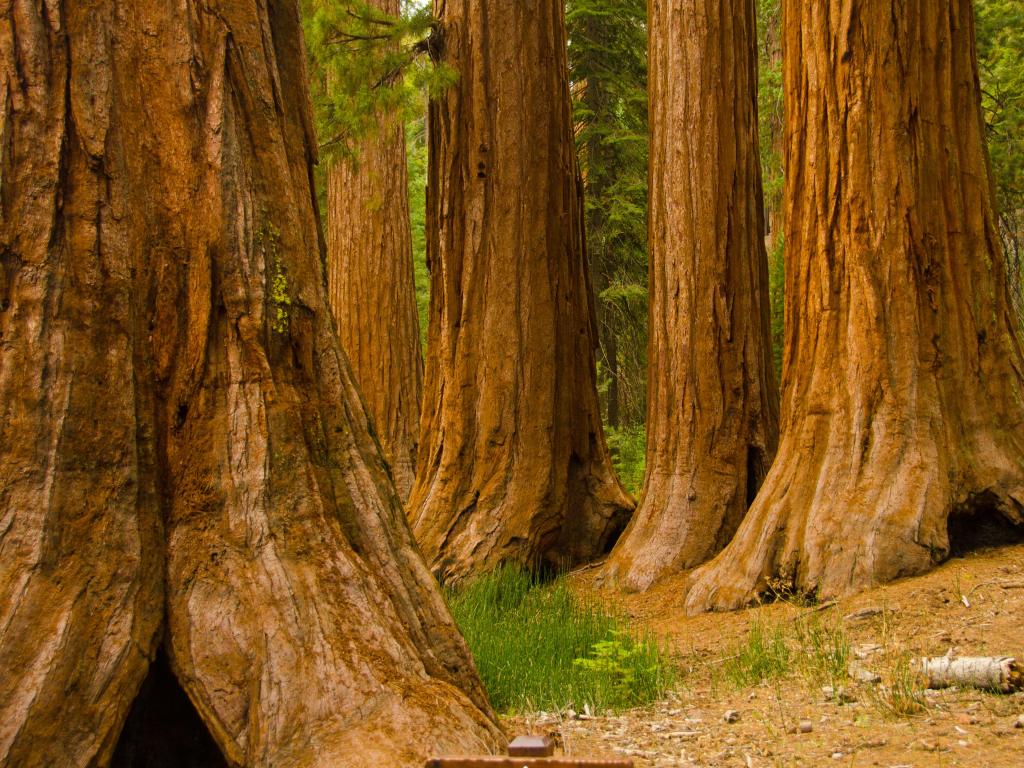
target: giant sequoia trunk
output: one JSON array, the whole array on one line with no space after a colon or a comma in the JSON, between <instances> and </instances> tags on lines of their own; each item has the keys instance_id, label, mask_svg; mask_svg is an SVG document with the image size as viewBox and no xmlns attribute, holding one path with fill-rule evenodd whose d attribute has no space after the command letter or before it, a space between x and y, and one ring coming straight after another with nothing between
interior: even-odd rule
<instances>
[{"instance_id":1,"label":"giant sequoia trunk","mask_svg":"<svg viewBox=\"0 0 1024 768\"><path fill-rule=\"evenodd\" d=\"M327 309L310 172L313 142L297 8L294 0L216 2L14 1L0 16L0 65L5 85L0 98L0 337L0 763L9 767L103 765L110 759L130 705L159 647L228 763L238 766L417 765L430 749L478 749L499 739L468 653L412 541L404 514L375 446Z\"/></svg>"},{"instance_id":2,"label":"giant sequoia trunk","mask_svg":"<svg viewBox=\"0 0 1024 768\"><path fill-rule=\"evenodd\" d=\"M701 564L725 546L744 516L771 463L777 442L778 398L771 361L768 283L757 131L756 24L751 0L654 0L650 5L650 63L651 155L649 375L646 478L640 506L610 559L608 573L628 589L645 589L660 576Z\"/></svg>"},{"instance_id":3,"label":"giant sequoia trunk","mask_svg":"<svg viewBox=\"0 0 1024 768\"><path fill-rule=\"evenodd\" d=\"M411 244L404 127L398 116L382 115L380 131L361 142L354 161L339 160L328 173L328 282L331 307L335 315L340 340L346 352L401 498L405 501L414 482L423 373ZM374 0L375 7L394 16L400 14L400 0Z\"/></svg>"},{"instance_id":4,"label":"giant sequoia trunk","mask_svg":"<svg viewBox=\"0 0 1024 768\"><path fill-rule=\"evenodd\" d=\"M417 481L409 504L416 537L437 574L456 579L506 560L531 565L541 561L571 563L590 559L606 550L623 527L632 503L612 472L600 422L595 382L593 302L583 246L582 213L569 106L562 4L537 0L439 0L434 4L444 31L444 60L460 72L459 80L431 110L428 198L428 253L431 268L430 355L427 362Z\"/></svg>"},{"instance_id":5,"label":"giant sequoia trunk","mask_svg":"<svg viewBox=\"0 0 1024 768\"><path fill-rule=\"evenodd\" d=\"M687 602L691 610L736 607L769 585L829 597L929 568L950 552L949 521L960 516L996 514L1019 526L1024 518L1024 359L1008 296L984 153L970 0L932 0L907 6L785 1L787 320L781 445L774 466L734 540L717 559L698 572Z\"/></svg>"}]
</instances>

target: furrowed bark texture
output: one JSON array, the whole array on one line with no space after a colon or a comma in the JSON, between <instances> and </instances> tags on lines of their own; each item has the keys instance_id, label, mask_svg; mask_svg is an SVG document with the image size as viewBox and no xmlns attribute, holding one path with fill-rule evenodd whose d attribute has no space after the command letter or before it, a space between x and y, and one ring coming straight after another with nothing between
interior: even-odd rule
<instances>
[{"instance_id":1,"label":"furrowed bark texture","mask_svg":"<svg viewBox=\"0 0 1024 768\"><path fill-rule=\"evenodd\" d=\"M479 750L500 740L468 653L411 538L404 513L376 448L327 308L310 169L314 149L297 6L294 2L14 1L0 13L0 257L0 766L103 766L110 758L129 707L162 641L175 674L231 766L419 765L432 749Z\"/></svg>"},{"instance_id":2,"label":"furrowed bark texture","mask_svg":"<svg viewBox=\"0 0 1024 768\"><path fill-rule=\"evenodd\" d=\"M633 503L612 472L600 422L594 358L596 323L583 243L582 210L570 119L563 10L560 4L535 0L440 0L434 6L444 31L444 60L460 72L459 80L431 110L431 155L428 188L428 245L432 290L418 475L409 506L416 536L431 567L443 578L457 579L507 561L525 564L582 562L606 552L624 526Z\"/></svg>"},{"instance_id":3,"label":"furrowed bark texture","mask_svg":"<svg viewBox=\"0 0 1024 768\"><path fill-rule=\"evenodd\" d=\"M949 518L980 513L997 513L1016 525L1024 523L1024 359L1008 296L983 145L971 3L967 0L931 0L893 6L786 0L784 25L786 112L786 336L780 449L764 486L730 546L697 574L687 602L690 610L739 607L769 586L830 597L928 569L949 555Z\"/></svg>"},{"instance_id":4,"label":"furrowed bark texture","mask_svg":"<svg viewBox=\"0 0 1024 768\"><path fill-rule=\"evenodd\" d=\"M651 171L648 439L645 485L636 514L613 552L606 572L628 589L646 590L659 577L703 563L728 543L767 473L777 444L778 398L771 358L768 282L757 130L756 23L751 0L653 0L649 8L650 46Z\"/></svg>"},{"instance_id":5,"label":"furrowed bark texture","mask_svg":"<svg viewBox=\"0 0 1024 768\"><path fill-rule=\"evenodd\" d=\"M415 477L423 371L411 244L404 126L397 117L382 115L380 132L361 142L354 161L338 160L328 173L328 280L330 301L342 346L346 352L401 498L407 499ZM399 0L376 0L375 6L392 16L401 13Z\"/></svg>"}]
</instances>

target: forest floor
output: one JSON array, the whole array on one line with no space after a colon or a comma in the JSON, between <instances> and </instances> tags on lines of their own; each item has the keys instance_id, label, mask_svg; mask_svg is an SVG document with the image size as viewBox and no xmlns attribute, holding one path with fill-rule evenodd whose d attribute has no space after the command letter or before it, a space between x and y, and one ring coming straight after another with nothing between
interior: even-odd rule
<instances>
[{"instance_id":1,"label":"forest floor","mask_svg":"<svg viewBox=\"0 0 1024 768\"><path fill-rule=\"evenodd\" d=\"M505 718L508 733L550 733L565 754L579 757L632 759L636 766L735 766L746 768L777 766L881 766L889 768L973 766L987 768L1024 767L1024 693L1005 695L964 688L926 692L910 671L910 659L944 654L1024 657L1024 544L972 552L949 561L925 576L907 579L824 606L802 606L781 602L734 613L685 617L682 582L666 583L643 595L622 595L614 598L638 628L659 637L682 667L679 681L666 700L615 715L583 714L567 711ZM745 685L722 674L753 628L783 634L809 620L838 631L861 670L880 675L881 683L845 681L829 689L794 660L786 673L760 683ZM607 599L607 593L595 589L593 571L574 575L573 586L585 597Z\"/></svg>"}]
</instances>

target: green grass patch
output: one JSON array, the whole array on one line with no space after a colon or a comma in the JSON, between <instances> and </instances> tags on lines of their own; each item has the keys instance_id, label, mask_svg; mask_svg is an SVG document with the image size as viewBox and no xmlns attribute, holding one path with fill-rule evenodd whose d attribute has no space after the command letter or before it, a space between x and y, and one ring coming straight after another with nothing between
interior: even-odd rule
<instances>
[{"instance_id":1,"label":"green grass patch","mask_svg":"<svg viewBox=\"0 0 1024 768\"><path fill-rule=\"evenodd\" d=\"M509 713L589 707L595 711L619 710L661 699L675 682L675 669L654 639L633 633L620 613L577 597L562 578L544 584L519 568L503 567L448 595L455 620L465 637L493 706L500 711Z\"/></svg>"},{"instance_id":2,"label":"green grass patch","mask_svg":"<svg viewBox=\"0 0 1024 768\"><path fill-rule=\"evenodd\" d=\"M722 673L724 679L737 689L755 686L764 682L784 677L790 673L793 663L793 655L787 641L786 634L782 628L776 625L768 625L758 620L753 623L746 637L731 649L723 664Z\"/></svg>"},{"instance_id":3,"label":"green grass patch","mask_svg":"<svg viewBox=\"0 0 1024 768\"><path fill-rule=\"evenodd\" d=\"M831 685L837 688L848 679L848 666L851 659L851 643L841 624L821 620L815 617L798 620L794 627L796 639L800 646L800 666L802 672L809 682L815 685Z\"/></svg>"},{"instance_id":4,"label":"green grass patch","mask_svg":"<svg viewBox=\"0 0 1024 768\"><path fill-rule=\"evenodd\" d=\"M738 689L752 687L767 682L799 675L814 687L828 684L838 688L848 680L847 670L851 655L851 642L840 624L823 620L815 616L810 616L773 625L756 619L744 639L734 645L725 657L718 678Z\"/></svg>"},{"instance_id":5,"label":"green grass patch","mask_svg":"<svg viewBox=\"0 0 1024 768\"><path fill-rule=\"evenodd\" d=\"M869 698L874 707L885 716L895 719L908 718L925 713L929 707L925 692L927 686L924 678L912 665L909 656L901 654L891 661L889 672L882 684L869 690Z\"/></svg>"}]
</instances>

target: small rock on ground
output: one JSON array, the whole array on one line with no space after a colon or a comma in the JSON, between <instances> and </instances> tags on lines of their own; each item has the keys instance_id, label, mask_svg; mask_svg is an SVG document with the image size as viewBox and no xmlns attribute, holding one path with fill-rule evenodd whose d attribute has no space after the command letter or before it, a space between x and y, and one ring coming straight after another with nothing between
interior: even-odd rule
<instances>
[{"instance_id":1,"label":"small rock on ground","mask_svg":"<svg viewBox=\"0 0 1024 768\"><path fill-rule=\"evenodd\" d=\"M863 665L856 661L852 661L848 666L848 673L851 678L859 682L871 684L876 684L881 682L881 676L867 668Z\"/></svg>"}]
</instances>

